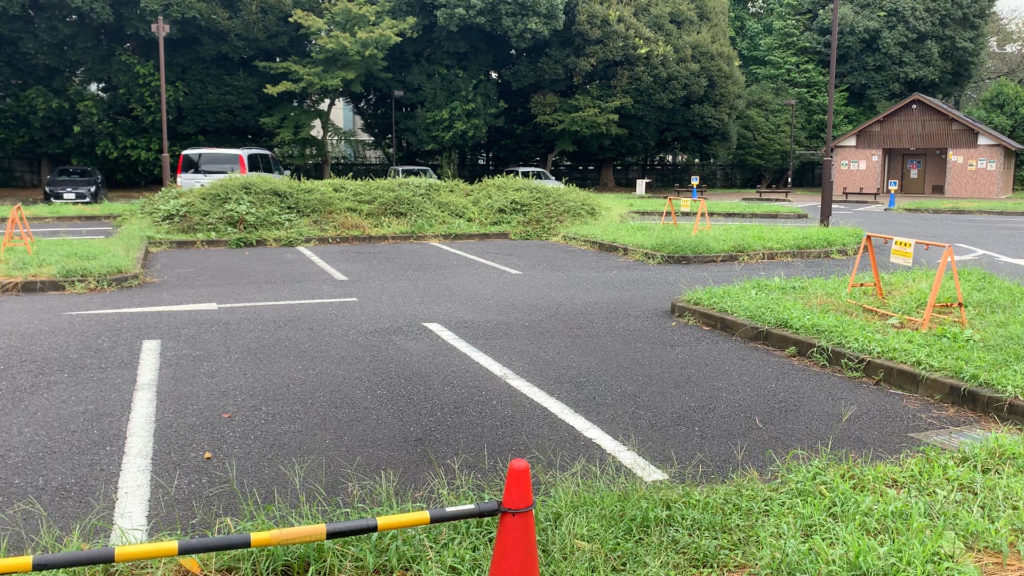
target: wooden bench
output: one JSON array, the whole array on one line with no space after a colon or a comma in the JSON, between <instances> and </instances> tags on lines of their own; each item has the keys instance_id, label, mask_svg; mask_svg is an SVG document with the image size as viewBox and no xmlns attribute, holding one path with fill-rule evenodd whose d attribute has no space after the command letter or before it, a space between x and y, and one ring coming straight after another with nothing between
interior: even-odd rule
<instances>
[{"instance_id":1,"label":"wooden bench","mask_svg":"<svg viewBox=\"0 0 1024 576\"><path fill-rule=\"evenodd\" d=\"M673 195L687 197L692 195L693 187L681 187L678 183L674 185L673 191ZM707 186L698 186L697 188L699 197L705 197L707 192Z\"/></svg>"},{"instance_id":2,"label":"wooden bench","mask_svg":"<svg viewBox=\"0 0 1024 576\"><path fill-rule=\"evenodd\" d=\"M760 185L756 185L755 191L760 199L765 194L782 193L788 200L788 195L792 192L792 188L776 188L775 186L771 186L768 188L764 188Z\"/></svg>"},{"instance_id":3,"label":"wooden bench","mask_svg":"<svg viewBox=\"0 0 1024 576\"><path fill-rule=\"evenodd\" d=\"M871 195L876 202L877 198L881 192L880 188L876 188L875 192L865 191L863 187L860 187L858 191L848 191L847 187L843 187L842 193L843 193L845 199L849 199L849 195Z\"/></svg>"}]
</instances>

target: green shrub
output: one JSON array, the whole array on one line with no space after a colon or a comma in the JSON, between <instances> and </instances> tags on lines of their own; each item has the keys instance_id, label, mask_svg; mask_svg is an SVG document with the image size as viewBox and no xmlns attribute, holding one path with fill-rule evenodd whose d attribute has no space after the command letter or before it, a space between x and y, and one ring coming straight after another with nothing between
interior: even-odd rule
<instances>
[{"instance_id":1,"label":"green shrub","mask_svg":"<svg viewBox=\"0 0 1024 576\"><path fill-rule=\"evenodd\" d=\"M520 238L548 237L562 224L595 218L599 210L589 194L572 187L551 188L518 178L492 178L473 185L458 181L440 181L423 179L298 181L253 176L223 179L203 188L164 190L144 202L142 210L170 235L231 239L235 243L246 244L261 240L282 243L292 243L304 237L321 236L434 233L439 234L506 231Z\"/></svg>"}]
</instances>

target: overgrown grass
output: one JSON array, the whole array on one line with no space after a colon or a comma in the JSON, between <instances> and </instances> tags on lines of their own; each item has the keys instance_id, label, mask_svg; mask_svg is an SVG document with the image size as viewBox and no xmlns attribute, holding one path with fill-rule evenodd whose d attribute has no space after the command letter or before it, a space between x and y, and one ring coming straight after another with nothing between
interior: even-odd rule
<instances>
[{"instance_id":1,"label":"overgrown grass","mask_svg":"<svg viewBox=\"0 0 1024 576\"><path fill-rule=\"evenodd\" d=\"M645 198L634 195L616 194L596 194L595 198L609 214L618 215L636 211L663 212L666 206L666 200L662 198ZM783 203L759 202L720 201L707 198L706 205L709 213L713 215L719 213L770 214L788 213L799 214L804 212L798 208ZM691 210L695 215L697 208L697 202L692 202ZM678 212L680 207L678 202L674 200L673 205Z\"/></svg>"},{"instance_id":2,"label":"overgrown grass","mask_svg":"<svg viewBox=\"0 0 1024 576\"><path fill-rule=\"evenodd\" d=\"M754 224L712 224L712 229L692 235L692 221L684 221L678 225L636 222L604 221L567 227L562 231L565 235L597 240L668 254L692 255L821 249L833 250L844 249L856 249L863 236L863 231L854 227L786 226L777 226Z\"/></svg>"},{"instance_id":3,"label":"overgrown grass","mask_svg":"<svg viewBox=\"0 0 1024 576\"><path fill-rule=\"evenodd\" d=\"M160 225L163 237L222 238L241 244L263 241L285 245L301 242L303 238L322 236L509 232L517 238L545 238L566 223L595 217L599 210L590 195L574 187L550 188L522 179L504 177L487 179L472 185L457 181L437 181L418 179L364 181L348 179L334 179L322 181L297 181L259 177L224 179L203 188L184 190L166 189L143 202L143 212Z\"/></svg>"},{"instance_id":4,"label":"overgrown grass","mask_svg":"<svg viewBox=\"0 0 1024 576\"><path fill-rule=\"evenodd\" d=\"M0 261L0 278L19 279L39 278L100 280L111 276L135 272L138 258L148 237L152 232L152 226L144 218L126 217L119 221L117 232L108 239L47 239L37 238L33 244L32 255L22 246L8 247Z\"/></svg>"},{"instance_id":5,"label":"overgrown grass","mask_svg":"<svg viewBox=\"0 0 1024 576\"><path fill-rule=\"evenodd\" d=\"M27 219L42 219L62 217L73 218L114 218L133 213L135 202L108 202L93 204L54 203L50 204L22 204ZM6 218L14 204L0 204L0 218Z\"/></svg>"},{"instance_id":6,"label":"overgrown grass","mask_svg":"<svg viewBox=\"0 0 1024 576\"><path fill-rule=\"evenodd\" d=\"M897 209L903 211L926 210L960 210L977 211L1024 212L1024 200L1015 200L1011 199L997 200L951 199L918 200L897 204Z\"/></svg>"},{"instance_id":7,"label":"overgrown grass","mask_svg":"<svg viewBox=\"0 0 1024 576\"><path fill-rule=\"evenodd\" d=\"M847 301L847 277L817 278L756 279L733 285L704 288L684 295L688 302L722 311L761 324L785 329L858 354L900 362L930 373L942 374L970 384L985 386L1012 396L1024 397L1024 287L978 268L961 268L959 272L968 322L967 329L952 321L937 320L928 332L919 332L915 323L903 322L873 313ZM921 318L935 275L935 269L916 268L883 274L882 283L888 302L879 302L872 288L854 288L853 299L907 316ZM940 302L956 301L952 276L947 272L939 298ZM870 281L870 274L861 274L857 281Z\"/></svg>"},{"instance_id":8,"label":"overgrown grass","mask_svg":"<svg viewBox=\"0 0 1024 576\"><path fill-rule=\"evenodd\" d=\"M1018 435L998 434L953 453L930 448L889 461L865 461L826 452L815 457L796 452L766 475L748 471L725 483L709 485L671 481L647 484L617 467L580 464L556 473L534 464L537 534L541 571L550 575L669 574L867 574L936 575L978 574L982 557L1020 567L1024 541L1024 442ZM383 574L465 575L486 573L497 521L481 519L362 536L326 543L198 555L204 574L271 576L295 574L338 574L372 576ZM327 494L315 487L296 495L277 492L270 498L243 492L240 518L221 518L216 533L242 533L500 499L500 477L483 480L452 470L440 474L428 489L415 492L400 489L393 478L353 483L346 494ZM70 574L169 574L174 568L174 559L63 571ZM66 539L51 532L28 547L31 554L82 548L82 534L101 530L76 529ZM10 549L0 540L0 555L26 553ZM153 539L202 536L167 533Z\"/></svg>"}]
</instances>

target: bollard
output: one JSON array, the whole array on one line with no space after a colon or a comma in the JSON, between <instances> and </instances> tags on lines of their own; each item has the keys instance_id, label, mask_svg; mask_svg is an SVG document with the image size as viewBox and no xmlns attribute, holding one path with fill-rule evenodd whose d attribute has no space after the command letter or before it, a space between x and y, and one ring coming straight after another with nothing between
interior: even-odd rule
<instances>
[{"instance_id":1,"label":"bollard","mask_svg":"<svg viewBox=\"0 0 1024 576\"><path fill-rule=\"evenodd\" d=\"M535 504L533 498L529 464L525 459L517 458L510 462L508 469L489 576L539 576L539 565L533 509Z\"/></svg>"}]
</instances>

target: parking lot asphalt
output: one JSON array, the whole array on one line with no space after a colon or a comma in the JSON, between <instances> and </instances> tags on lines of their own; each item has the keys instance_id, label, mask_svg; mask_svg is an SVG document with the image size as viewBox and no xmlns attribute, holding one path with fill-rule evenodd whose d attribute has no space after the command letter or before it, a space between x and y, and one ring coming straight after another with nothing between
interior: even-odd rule
<instances>
[{"instance_id":1,"label":"parking lot asphalt","mask_svg":"<svg viewBox=\"0 0 1024 576\"><path fill-rule=\"evenodd\" d=\"M236 488L286 495L308 480L331 494L344 494L347 479L395 474L403 485L418 486L454 460L470 472L494 475L510 457L527 456L535 467L558 467L579 460L621 462L631 459L594 439L605 436L675 480L715 481L747 467L765 471L792 451L830 449L872 457L892 456L921 444L908 434L985 422L976 415L809 367L778 354L672 318L668 303L689 288L757 276L849 274L851 259L657 267L602 253L546 242L485 241L372 245L277 248L162 251L152 257L146 285L118 292L5 296L0 303L7 330L0 334L0 397L9 409L0 423L0 511L35 502L59 530L89 517L105 521L124 498L119 488L127 471L126 435L131 439L143 371L152 376L154 400L146 516L151 531L170 529L192 535L209 526L213 515L237 510ZM0 535L18 540L21 529L14 521L31 511L0 518ZM159 341L158 366L140 367L146 341ZM438 334L439 325L478 352L469 354Z\"/></svg>"}]
</instances>

